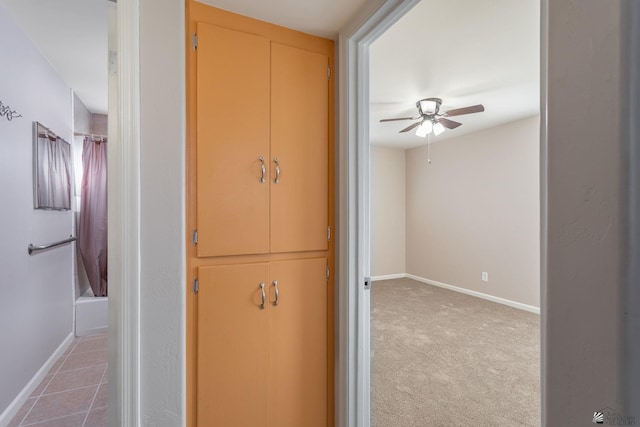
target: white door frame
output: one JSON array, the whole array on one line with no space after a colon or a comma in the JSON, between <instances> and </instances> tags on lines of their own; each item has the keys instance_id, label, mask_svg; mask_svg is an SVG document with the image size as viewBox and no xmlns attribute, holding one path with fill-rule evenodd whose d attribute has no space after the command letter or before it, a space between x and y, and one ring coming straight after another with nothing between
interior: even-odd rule
<instances>
[{"instance_id":1,"label":"white door frame","mask_svg":"<svg viewBox=\"0 0 640 427\"><path fill-rule=\"evenodd\" d=\"M340 33L339 40L339 140L338 215L339 219L337 316L338 358L336 385L336 413L337 425L345 427L368 427L370 423L370 329L369 293L364 289L364 278L369 275L369 162L369 45L421 0L389 0L372 2Z\"/></svg>"},{"instance_id":2,"label":"white door frame","mask_svg":"<svg viewBox=\"0 0 640 427\"><path fill-rule=\"evenodd\" d=\"M109 363L108 367L109 401L108 421L111 426L140 426L140 275L140 217L139 213L140 195L140 29L140 0L117 1L117 103L109 105L109 138L108 151L109 163L108 184L109 202L108 206L109 252L108 272L109 278Z\"/></svg>"}]
</instances>

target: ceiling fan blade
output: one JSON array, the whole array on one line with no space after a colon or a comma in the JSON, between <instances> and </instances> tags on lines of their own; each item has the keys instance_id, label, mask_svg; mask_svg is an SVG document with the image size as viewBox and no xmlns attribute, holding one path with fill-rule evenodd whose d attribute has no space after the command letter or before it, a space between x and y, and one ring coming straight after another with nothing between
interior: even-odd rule
<instances>
[{"instance_id":1,"label":"ceiling fan blade","mask_svg":"<svg viewBox=\"0 0 640 427\"><path fill-rule=\"evenodd\" d=\"M415 120L418 118L408 117L405 117L401 118L397 118L385 119L381 119L380 122L401 121L399 120Z\"/></svg>"},{"instance_id":2,"label":"ceiling fan blade","mask_svg":"<svg viewBox=\"0 0 640 427\"><path fill-rule=\"evenodd\" d=\"M484 106L481 104L477 104L479 105L470 106L462 108L450 110L444 113L443 115L449 117L481 112L485 111Z\"/></svg>"},{"instance_id":3,"label":"ceiling fan blade","mask_svg":"<svg viewBox=\"0 0 640 427\"><path fill-rule=\"evenodd\" d=\"M441 117L437 120L435 121L440 123L445 127L449 129L454 129L462 125L462 123L461 123Z\"/></svg>"},{"instance_id":4,"label":"ceiling fan blade","mask_svg":"<svg viewBox=\"0 0 640 427\"><path fill-rule=\"evenodd\" d=\"M413 129L421 124L421 122L417 122L399 131L399 133L407 132Z\"/></svg>"}]
</instances>

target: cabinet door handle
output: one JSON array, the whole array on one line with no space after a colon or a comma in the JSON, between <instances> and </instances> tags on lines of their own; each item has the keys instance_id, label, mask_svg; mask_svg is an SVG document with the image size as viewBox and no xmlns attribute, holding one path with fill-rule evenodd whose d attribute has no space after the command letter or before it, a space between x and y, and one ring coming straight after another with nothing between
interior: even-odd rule
<instances>
[{"instance_id":1,"label":"cabinet door handle","mask_svg":"<svg viewBox=\"0 0 640 427\"><path fill-rule=\"evenodd\" d=\"M278 157L274 157L274 161L276 165L276 169L275 167L276 172L276 176L274 182L276 184L280 183L279 182L280 176L280 172L279 159Z\"/></svg>"},{"instance_id":2,"label":"cabinet door handle","mask_svg":"<svg viewBox=\"0 0 640 427\"><path fill-rule=\"evenodd\" d=\"M259 286L261 290L261 301L260 310L264 310L265 308L265 302L266 298L265 291L265 284L261 282Z\"/></svg>"},{"instance_id":3,"label":"cabinet door handle","mask_svg":"<svg viewBox=\"0 0 640 427\"><path fill-rule=\"evenodd\" d=\"M265 177L266 175L266 169L263 156L260 156L259 159L261 162L261 176L260 183L265 183L266 181Z\"/></svg>"},{"instance_id":4,"label":"cabinet door handle","mask_svg":"<svg viewBox=\"0 0 640 427\"><path fill-rule=\"evenodd\" d=\"M275 299L273 303L271 304L274 306L278 306L279 302L279 296L278 281L274 279L273 284L275 288Z\"/></svg>"}]
</instances>

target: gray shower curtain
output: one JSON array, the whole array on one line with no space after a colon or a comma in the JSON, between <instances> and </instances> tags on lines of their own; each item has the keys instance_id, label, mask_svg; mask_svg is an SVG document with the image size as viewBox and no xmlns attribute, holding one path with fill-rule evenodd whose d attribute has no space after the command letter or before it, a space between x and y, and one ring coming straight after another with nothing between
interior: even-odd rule
<instances>
[{"instance_id":1,"label":"gray shower curtain","mask_svg":"<svg viewBox=\"0 0 640 427\"><path fill-rule=\"evenodd\" d=\"M106 141L96 141L92 138L86 137L83 144L83 176L81 190L81 205L79 227L79 248L91 287L95 296L100 297L107 296L107 152Z\"/></svg>"}]
</instances>

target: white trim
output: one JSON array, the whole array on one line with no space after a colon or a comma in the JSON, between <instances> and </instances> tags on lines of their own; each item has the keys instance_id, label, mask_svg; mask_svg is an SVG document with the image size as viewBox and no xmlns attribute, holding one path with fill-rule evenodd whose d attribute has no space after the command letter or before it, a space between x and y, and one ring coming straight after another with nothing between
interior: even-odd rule
<instances>
[{"instance_id":1,"label":"white trim","mask_svg":"<svg viewBox=\"0 0 640 427\"><path fill-rule=\"evenodd\" d=\"M75 335L78 337L89 336L108 332L108 297L94 297L92 292L86 291L90 296L81 296L75 300L74 309L75 325Z\"/></svg>"},{"instance_id":2,"label":"white trim","mask_svg":"<svg viewBox=\"0 0 640 427\"><path fill-rule=\"evenodd\" d=\"M388 280L399 279L408 277L406 273L399 273L397 274L392 274L376 276L372 276L371 279L373 282L377 281Z\"/></svg>"},{"instance_id":3,"label":"white trim","mask_svg":"<svg viewBox=\"0 0 640 427\"><path fill-rule=\"evenodd\" d=\"M70 345L74 338L73 333L70 333L62 342L16 397L9 405L0 416L0 427L4 427L8 425L36 388L43 380L49 371Z\"/></svg>"},{"instance_id":4,"label":"white trim","mask_svg":"<svg viewBox=\"0 0 640 427\"><path fill-rule=\"evenodd\" d=\"M116 121L115 135L109 134L109 211L108 215L109 239L109 343L109 425L128 426L140 426L140 342L139 299L140 287L139 272L140 262L139 207L140 169L139 165L140 129L140 110L139 105L140 91L139 14L140 0L117 2L118 52L118 85L116 106L110 103L109 120L110 130Z\"/></svg>"},{"instance_id":5,"label":"white trim","mask_svg":"<svg viewBox=\"0 0 640 427\"><path fill-rule=\"evenodd\" d=\"M421 0L377 0L368 2L356 17L339 34L339 94L338 181L338 222L339 236L337 252L338 269L336 325L338 357L336 373L336 424L341 427L368 427L370 423L369 399L370 395L369 294L365 292L363 284L368 267L367 246L369 223L369 178L368 136L369 116L368 94L369 68L368 48L371 43L410 9Z\"/></svg>"},{"instance_id":6,"label":"white trim","mask_svg":"<svg viewBox=\"0 0 640 427\"><path fill-rule=\"evenodd\" d=\"M469 295L487 300L537 314L540 314L540 308L511 300L479 292L433 280L406 273L397 273L399 274L394 274L375 276L371 277L372 282L406 278L414 280L423 283Z\"/></svg>"},{"instance_id":7,"label":"white trim","mask_svg":"<svg viewBox=\"0 0 640 427\"><path fill-rule=\"evenodd\" d=\"M406 274L405 277L416 281L435 286L446 289L465 294L483 299L505 305L522 310L537 314L540 314L540 308L499 297L475 291L460 287L455 286L410 274Z\"/></svg>"}]
</instances>

